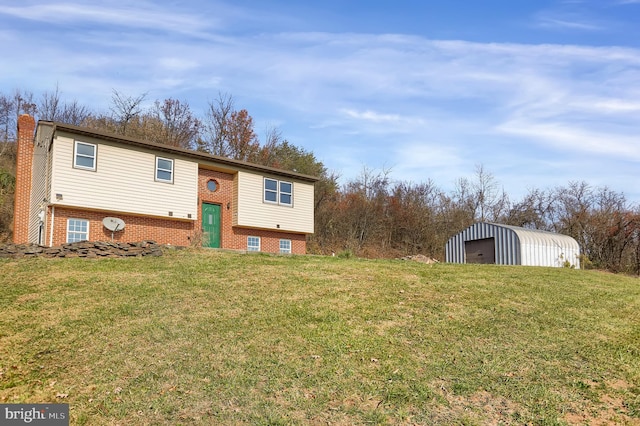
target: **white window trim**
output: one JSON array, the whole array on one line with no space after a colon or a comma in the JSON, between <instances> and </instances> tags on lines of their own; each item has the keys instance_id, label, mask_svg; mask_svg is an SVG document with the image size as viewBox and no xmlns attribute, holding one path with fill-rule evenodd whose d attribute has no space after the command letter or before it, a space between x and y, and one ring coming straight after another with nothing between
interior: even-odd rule
<instances>
[{"instance_id":1,"label":"white window trim","mask_svg":"<svg viewBox=\"0 0 640 426\"><path fill-rule=\"evenodd\" d=\"M95 171L97 163L97 145L91 143L76 141L74 141L73 165L73 167L79 169ZM93 147L94 153L92 157L87 155L78 153L78 145L84 145ZM78 156L88 158L93 158L93 166L89 167L77 164L77 160Z\"/></svg>"},{"instance_id":2,"label":"white window trim","mask_svg":"<svg viewBox=\"0 0 640 426\"><path fill-rule=\"evenodd\" d=\"M261 250L261 238L256 236L248 236L247 239L247 251L255 251L260 252ZM249 242L252 238L257 240L258 245L256 249L249 245Z\"/></svg>"},{"instance_id":3,"label":"white window trim","mask_svg":"<svg viewBox=\"0 0 640 426\"><path fill-rule=\"evenodd\" d=\"M279 250L281 254L291 254L292 252L292 243L290 239L280 239L279 244ZM283 250L282 245L283 242L288 242L288 250Z\"/></svg>"},{"instance_id":4,"label":"white window trim","mask_svg":"<svg viewBox=\"0 0 640 426\"><path fill-rule=\"evenodd\" d=\"M293 182L285 181L279 181L278 190L279 188L278 201L280 205L288 206L292 206L293 204ZM281 201L281 195L284 195L282 194L289 195L290 197L291 202L290 203L286 203ZM281 188L282 184L286 184L290 185L291 189L291 192L285 192L281 190Z\"/></svg>"},{"instance_id":5,"label":"white window trim","mask_svg":"<svg viewBox=\"0 0 640 426\"><path fill-rule=\"evenodd\" d=\"M294 183L289 181L281 181L277 179L269 178L265 177L263 180L263 202L266 203L276 205L280 205L288 207L293 207L293 201ZM267 189L266 184L267 180L271 181L276 182L276 190ZM281 191L281 187L282 183L291 185L291 192L285 192ZM276 201L267 200L266 196L267 192L276 194ZM281 195L290 195L291 202L287 203L281 202Z\"/></svg>"},{"instance_id":6,"label":"white window trim","mask_svg":"<svg viewBox=\"0 0 640 426\"><path fill-rule=\"evenodd\" d=\"M72 231L68 228L70 228L71 221L79 221L86 222L87 226L86 237L84 240L78 240L81 241L87 241L89 240L90 230L90 221L86 219L73 218L69 218L67 219L66 236L66 242L69 243L69 239L70 233L75 233L73 234L79 233L81 233L76 231ZM75 241L73 242L77 242L79 241Z\"/></svg>"},{"instance_id":7,"label":"white window trim","mask_svg":"<svg viewBox=\"0 0 640 426\"><path fill-rule=\"evenodd\" d=\"M161 157L157 157L156 156L154 177L156 182L173 183L174 181L174 175L175 163L173 159ZM171 162L171 170L165 169L159 167L159 160L162 160ZM172 173L171 174L171 178L170 180L164 179L158 177L158 171L163 171Z\"/></svg>"},{"instance_id":8,"label":"white window trim","mask_svg":"<svg viewBox=\"0 0 640 426\"><path fill-rule=\"evenodd\" d=\"M263 202L270 204L278 204L279 192L279 182L277 179L267 178L265 177L263 180ZM272 181L276 183L276 187L275 191L270 189L267 189L267 181ZM267 200L266 196L267 192L271 193L275 193L276 197L276 201Z\"/></svg>"}]
</instances>

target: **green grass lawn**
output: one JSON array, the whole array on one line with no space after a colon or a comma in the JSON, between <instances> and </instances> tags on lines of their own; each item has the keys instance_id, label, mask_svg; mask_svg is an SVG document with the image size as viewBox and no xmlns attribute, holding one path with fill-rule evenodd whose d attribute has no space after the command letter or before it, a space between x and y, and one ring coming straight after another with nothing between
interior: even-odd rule
<instances>
[{"instance_id":1,"label":"green grass lawn","mask_svg":"<svg viewBox=\"0 0 640 426\"><path fill-rule=\"evenodd\" d=\"M71 424L103 425L208 424L318 425L385 424L619 424L640 425L640 280L596 271L484 265L428 265L415 262L295 256L275 256L186 250L171 252L160 258L108 259L42 259L0 260L0 403L62 402L70 405Z\"/></svg>"}]
</instances>

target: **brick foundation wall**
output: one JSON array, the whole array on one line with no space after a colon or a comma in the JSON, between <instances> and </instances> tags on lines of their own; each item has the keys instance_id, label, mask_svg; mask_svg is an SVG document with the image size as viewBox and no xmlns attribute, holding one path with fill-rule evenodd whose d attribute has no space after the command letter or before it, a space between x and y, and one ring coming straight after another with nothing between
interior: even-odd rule
<instances>
[{"instance_id":1,"label":"brick foundation wall","mask_svg":"<svg viewBox=\"0 0 640 426\"><path fill-rule=\"evenodd\" d=\"M16 165L16 177L13 230L13 242L17 244L28 243L30 213L30 204L32 185L32 167L34 147L33 143L35 126L35 120L30 116L25 114L18 117L18 134L16 156L17 160Z\"/></svg>"},{"instance_id":2,"label":"brick foundation wall","mask_svg":"<svg viewBox=\"0 0 640 426\"><path fill-rule=\"evenodd\" d=\"M234 228L234 243L238 245L234 248L246 250L247 246L247 236L253 236L260 237L261 249L262 252L275 253L279 253L280 249L279 247L280 239L287 239L291 240L291 254L306 254L306 236L303 234L295 234L282 232L250 229L238 228Z\"/></svg>"},{"instance_id":3,"label":"brick foundation wall","mask_svg":"<svg viewBox=\"0 0 640 426\"><path fill-rule=\"evenodd\" d=\"M119 242L152 240L160 244L168 244L182 246L189 246L194 233L194 222L163 219L159 218L137 216L95 211L89 211L55 206L53 234L53 246L65 243L67 239L67 220L71 218L76 219L84 219L89 221L89 241L111 241L111 232L103 226L102 221L106 216L113 216L123 219L126 225L124 230L115 232L113 240ZM49 222L51 217L51 206L49 212ZM46 240L49 244L49 235L46 235Z\"/></svg>"},{"instance_id":4,"label":"brick foundation wall","mask_svg":"<svg viewBox=\"0 0 640 426\"><path fill-rule=\"evenodd\" d=\"M54 214L53 241L53 247L67 242L67 219L83 219L89 221L89 241L111 241L111 232L103 226L102 221L106 216L115 216L124 220L126 225L124 230L115 232L113 240L117 242L152 240L160 244L169 244L179 246L190 246L201 227L200 223L111 213L109 212L92 211L56 206ZM224 243L220 246L227 249L247 250L247 236L256 236L261 238L261 252L279 253L279 245L280 239L291 239L292 254L306 254L306 236L302 234L296 234L272 231L229 227L225 230L221 230ZM49 207L47 222L51 221L52 207ZM45 240L48 245L50 236L46 233Z\"/></svg>"}]
</instances>

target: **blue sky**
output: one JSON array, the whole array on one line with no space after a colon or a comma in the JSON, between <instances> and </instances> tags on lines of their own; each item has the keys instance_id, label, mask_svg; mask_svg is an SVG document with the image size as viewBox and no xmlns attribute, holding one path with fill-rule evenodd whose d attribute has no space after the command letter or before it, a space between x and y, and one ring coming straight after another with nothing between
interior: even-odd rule
<instances>
[{"instance_id":1,"label":"blue sky","mask_svg":"<svg viewBox=\"0 0 640 426\"><path fill-rule=\"evenodd\" d=\"M255 120L257 133L262 137L267 126L277 126L287 140L312 152L344 181L357 176L365 167L376 170L390 169L392 179L421 182L431 179L445 191L452 190L456 178L473 177L476 166L482 164L516 202L530 188L548 189L577 180L623 192L632 203L640 200L640 0L486 1L433 0L360 1L338 0L294 2L289 0L181 1L38 1L0 2L0 91L6 93L18 88L40 93L59 87L65 100L76 100L96 110L107 111L113 88L131 96L147 92L149 101L171 97L187 101L198 115L221 92L232 94L238 108L246 108Z\"/></svg>"}]
</instances>

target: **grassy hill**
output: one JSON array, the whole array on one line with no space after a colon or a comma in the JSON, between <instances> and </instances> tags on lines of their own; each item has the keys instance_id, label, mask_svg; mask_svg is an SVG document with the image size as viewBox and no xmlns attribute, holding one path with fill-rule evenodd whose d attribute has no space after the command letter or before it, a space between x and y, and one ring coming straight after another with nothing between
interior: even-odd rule
<instances>
[{"instance_id":1,"label":"grassy hill","mask_svg":"<svg viewBox=\"0 0 640 426\"><path fill-rule=\"evenodd\" d=\"M70 404L72 424L108 425L169 424L533 424L640 424L640 280L594 271L484 265L428 265L414 262L313 257L290 257L189 250L172 252L160 258L110 259L0 260L0 402L62 402Z\"/></svg>"}]
</instances>

